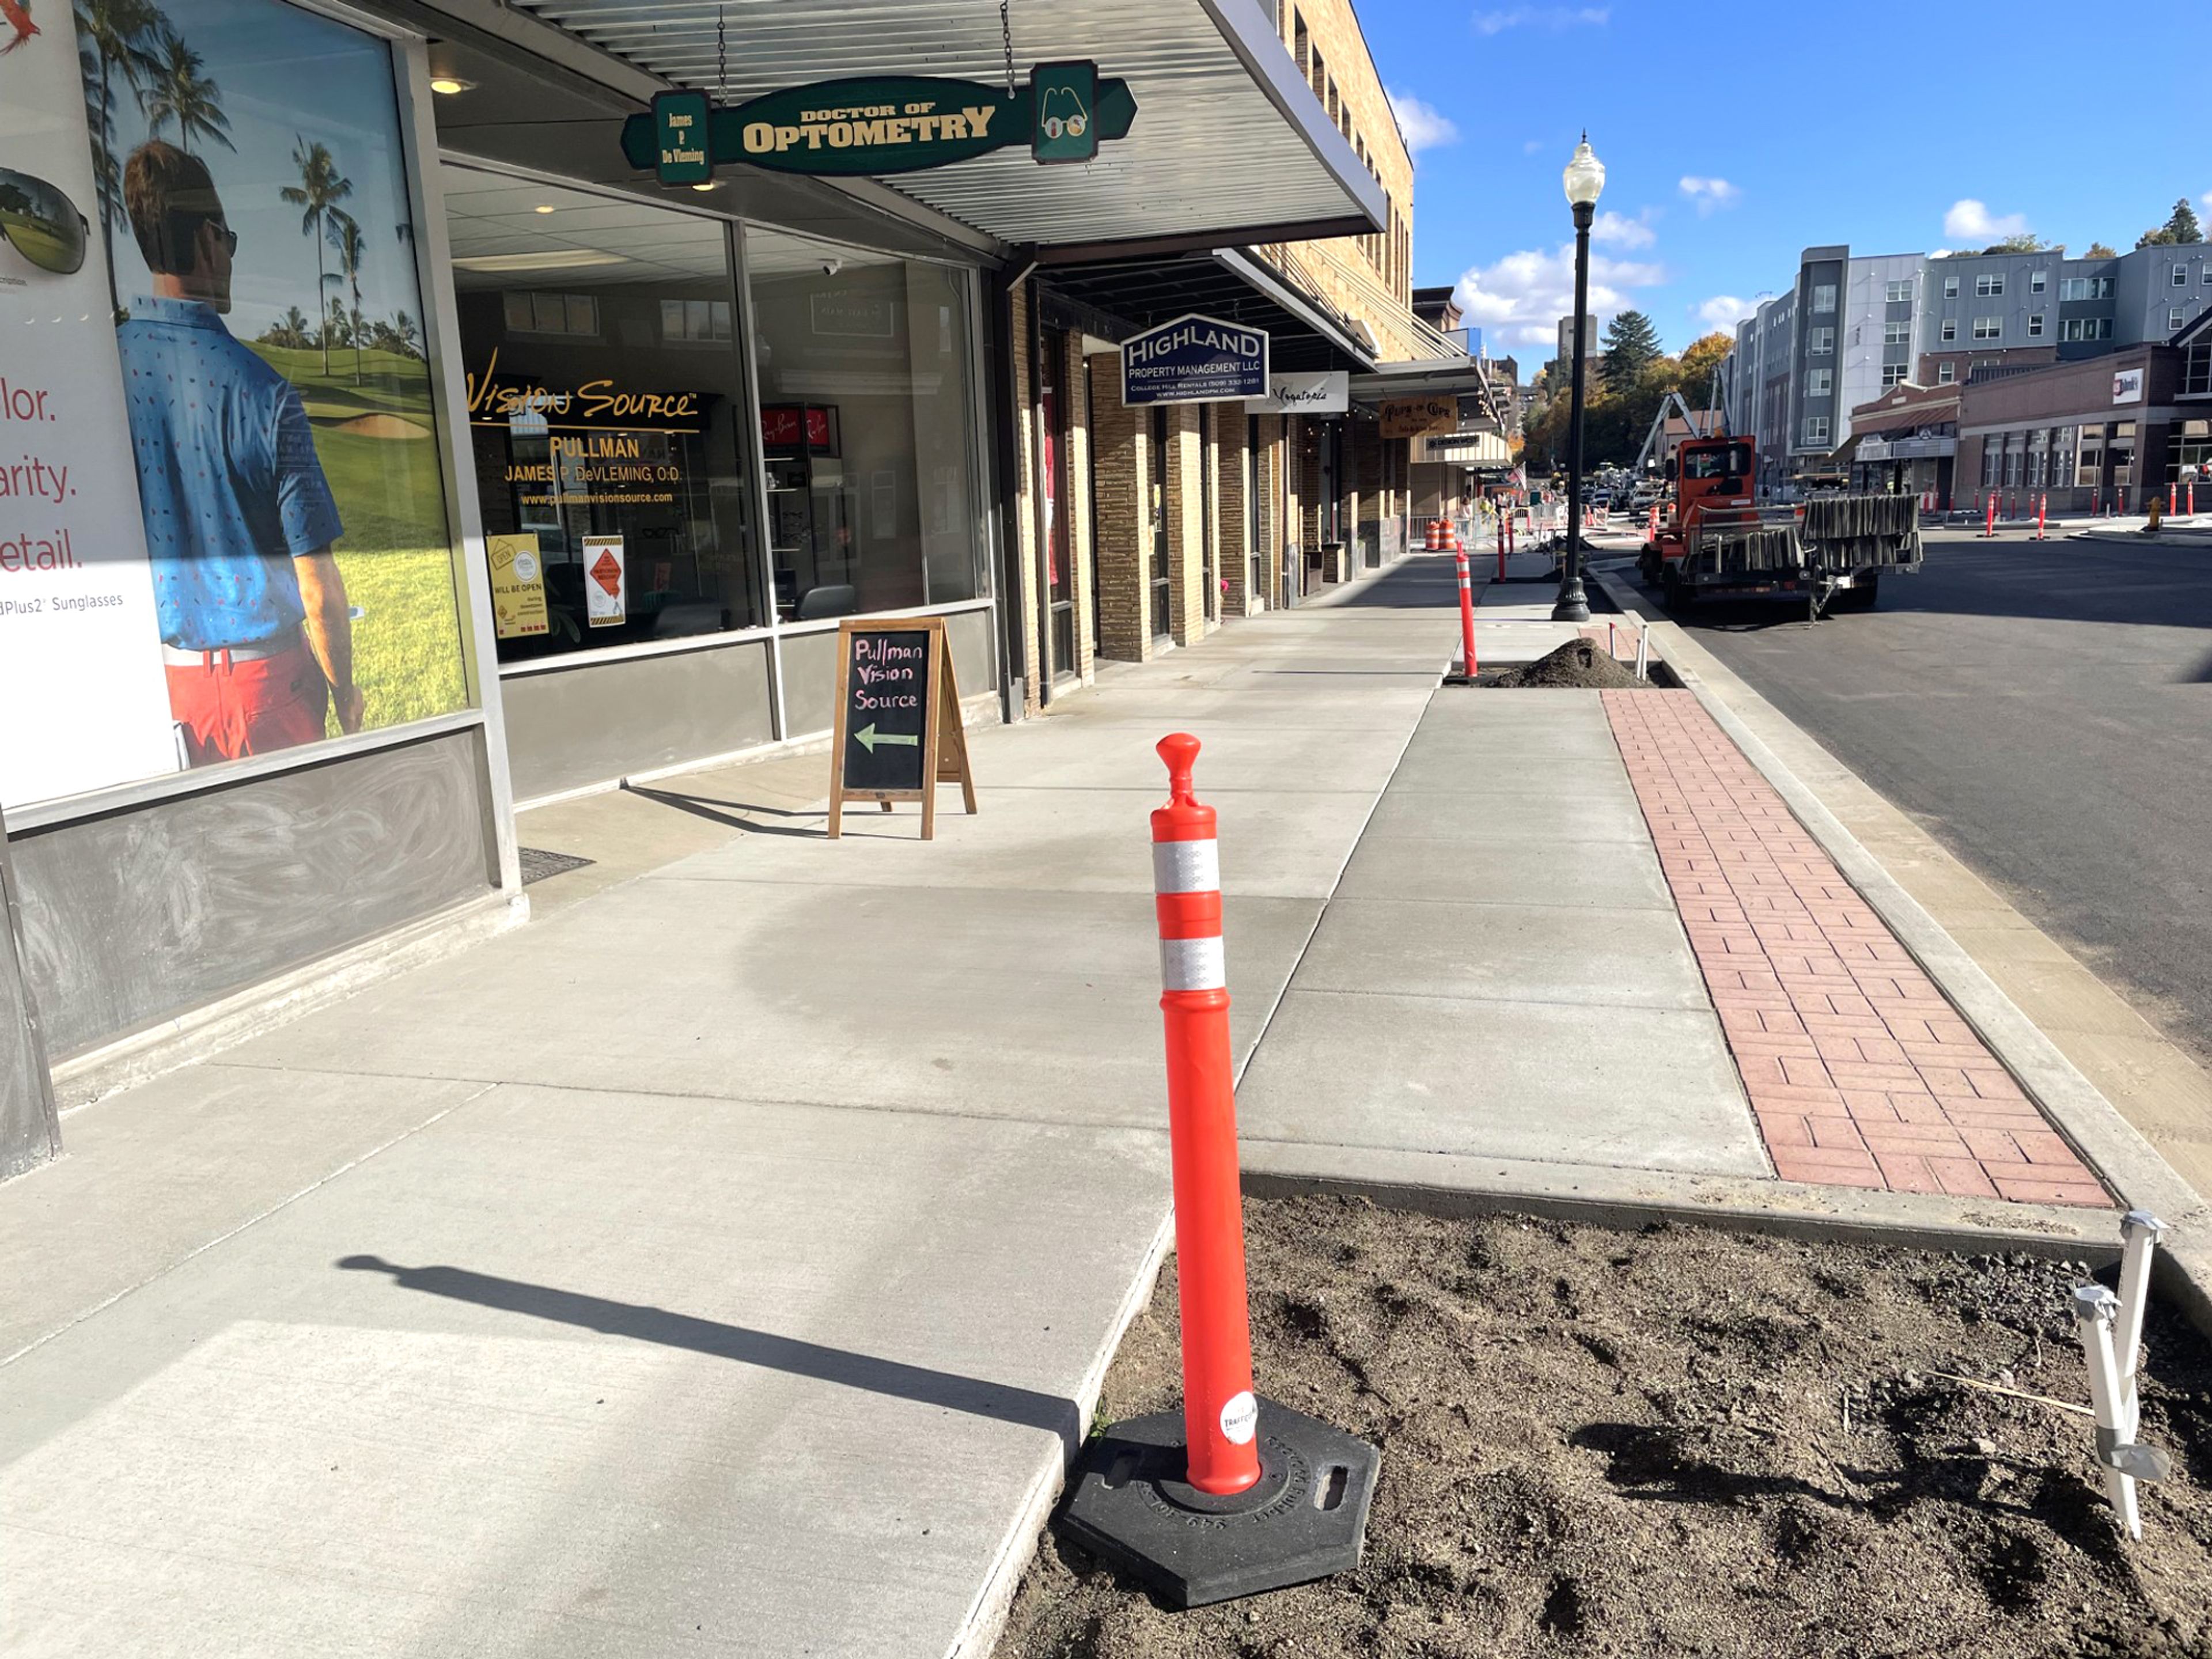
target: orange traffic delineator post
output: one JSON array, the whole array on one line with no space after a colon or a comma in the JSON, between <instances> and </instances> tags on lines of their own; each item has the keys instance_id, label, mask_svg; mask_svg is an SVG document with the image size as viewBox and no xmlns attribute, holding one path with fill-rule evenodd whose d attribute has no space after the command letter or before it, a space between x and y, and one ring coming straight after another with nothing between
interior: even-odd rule
<instances>
[{"instance_id":1,"label":"orange traffic delineator post","mask_svg":"<svg viewBox=\"0 0 2212 1659\"><path fill-rule=\"evenodd\" d=\"M2036 498L2036 519L2037 524L2036 540L2045 540L2045 510L2047 504L2047 495L2039 494Z\"/></svg>"},{"instance_id":2,"label":"orange traffic delineator post","mask_svg":"<svg viewBox=\"0 0 2212 1659\"><path fill-rule=\"evenodd\" d=\"M1507 540L1507 516L1502 508L1496 520L1495 531L1497 568L1497 580L1503 582L1506 578ZM1462 596L1466 587L1462 580Z\"/></svg>"},{"instance_id":3,"label":"orange traffic delineator post","mask_svg":"<svg viewBox=\"0 0 2212 1659\"><path fill-rule=\"evenodd\" d=\"M1462 549L1456 556L1457 589L1462 625L1463 670L1467 681L1473 682L1478 672L1469 563L1468 554ZM1504 556L1501 544L1500 566L1502 577Z\"/></svg>"},{"instance_id":4,"label":"orange traffic delineator post","mask_svg":"<svg viewBox=\"0 0 2212 1659\"><path fill-rule=\"evenodd\" d=\"M1992 491L1988 497L1986 510L1985 538L1994 538L1997 511L1997 497Z\"/></svg>"},{"instance_id":5,"label":"orange traffic delineator post","mask_svg":"<svg viewBox=\"0 0 2212 1659\"><path fill-rule=\"evenodd\" d=\"M1380 1461L1378 1449L1334 1427L1256 1395L1253 1389L1215 809L1194 799L1193 775L1200 739L1176 732L1156 745L1169 769L1170 799L1151 817L1162 975L1184 1395L1183 1409L1118 1422L1086 1446L1057 1524L1072 1540L1186 1608L1286 1587L1358 1566Z\"/></svg>"}]
</instances>

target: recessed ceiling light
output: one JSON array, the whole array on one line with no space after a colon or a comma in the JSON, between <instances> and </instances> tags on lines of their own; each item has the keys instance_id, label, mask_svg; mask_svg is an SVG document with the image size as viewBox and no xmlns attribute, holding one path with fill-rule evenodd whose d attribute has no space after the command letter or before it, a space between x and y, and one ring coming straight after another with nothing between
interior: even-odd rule
<instances>
[{"instance_id":1,"label":"recessed ceiling light","mask_svg":"<svg viewBox=\"0 0 2212 1659\"><path fill-rule=\"evenodd\" d=\"M538 204L533 210L538 215L550 215L556 211L556 208L552 204Z\"/></svg>"},{"instance_id":2,"label":"recessed ceiling light","mask_svg":"<svg viewBox=\"0 0 2212 1659\"><path fill-rule=\"evenodd\" d=\"M452 76L434 76L429 82L431 91L441 95L454 95L474 89L477 83Z\"/></svg>"},{"instance_id":3,"label":"recessed ceiling light","mask_svg":"<svg viewBox=\"0 0 2212 1659\"><path fill-rule=\"evenodd\" d=\"M696 191L706 192L715 191L720 188L720 182L716 180L708 180L693 184L690 187Z\"/></svg>"}]
</instances>

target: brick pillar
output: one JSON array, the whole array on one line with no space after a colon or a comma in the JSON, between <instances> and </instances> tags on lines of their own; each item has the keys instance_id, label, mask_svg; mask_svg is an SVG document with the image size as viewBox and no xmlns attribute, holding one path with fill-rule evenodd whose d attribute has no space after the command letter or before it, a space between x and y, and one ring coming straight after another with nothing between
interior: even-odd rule
<instances>
[{"instance_id":1,"label":"brick pillar","mask_svg":"<svg viewBox=\"0 0 2212 1659\"><path fill-rule=\"evenodd\" d=\"M1246 532L1253 514L1246 483L1247 460L1250 453L1249 420L1240 406L1230 405L1218 412L1219 491L1218 495L1221 556L1227 586L1221 608L1224 617L1251 615L1255 597L1249 592L1250 560L1246 546Z\"/></svg>"},{"instance_id":2,"label":"brick pillar","mask_svg":"<svg viewBox=\"0 0 2212 1659\"><path fill-rule=\"evenodd\" d=\"M1170 405L1167 498L1170 574L1169 634L1176 645L1188 646L1202 638L1205 631L1203 562L1201 544L1203 504L1198 470L1205 462L1205 447L1200 434L1197 406L1189 403Z\"/></svg>"},{"instance_id":3,"label":"brick pillar","mask_svg":"<svg viewBox=\"0 0 2212 1659\"><path fill-rule=\"evenodd\" d=\"M1149 520L1147 495L1150 474L1149 410L1126 409L1121 399L1120 359L1115 354L1100 354L1091 359L1096 430L1091 435L1097 447L1097 526L1100 626L1099 654L1112 659L1142 661L1153 653L1147 574Z\"/></svg>"}]
</instances>

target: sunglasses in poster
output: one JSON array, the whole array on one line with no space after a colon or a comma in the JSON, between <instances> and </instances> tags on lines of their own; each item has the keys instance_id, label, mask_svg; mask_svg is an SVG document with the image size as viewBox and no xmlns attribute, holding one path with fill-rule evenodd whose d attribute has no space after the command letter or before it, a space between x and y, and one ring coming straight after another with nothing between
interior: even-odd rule
<instances>
[{"instance_id":1,"label":"sunglasses in poster","mask_svg":"<svg viewBox=\"0 0 2212 1659\"><path fill-rule=\"evenodd\" d=\"M73 275L83 266L89 239L88 222L66 195L46 180L10 169L0 168L0 235L24 258L40 270L58 275Z\"/></svg>"}]
</instances>

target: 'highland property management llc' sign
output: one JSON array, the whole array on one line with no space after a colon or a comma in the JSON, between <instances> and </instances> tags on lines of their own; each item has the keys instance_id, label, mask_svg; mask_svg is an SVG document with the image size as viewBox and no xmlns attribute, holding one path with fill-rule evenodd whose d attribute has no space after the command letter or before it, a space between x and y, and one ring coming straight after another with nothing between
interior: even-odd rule
<instances>
[{"instance_id":1,"label":"'highland property management llc' sign","mask_svg":"<svg viewBox=\"0 0 2212 1659\"><path fill-rule=\"evenodd\" d=\"M1267 396L1268 390L1268 337L1264 331L1191 313L1133 336L1122 345L1123 401L1126 407L1177 402L1237 400Z\"/></svg>"},{"instance_id":2,"label":"'highland property management llc' sign","mask_svg":"<svg viewBox=\"0 0 2212 1659\"><path fill-rule=\"evenodd\" d=\"M898 76L854 77L775 91L729 109L715 108L705 92L681 89L657 94L650 114L630 117L622 131L623 152L634 167L653 170L664 185L708 183L717 164L738 162L776 171L829 175L885 175L948 165L1024 143L1039 164L1091 161L1101 142L1123 138L1133 122L1137 105L1125 81L1100 79L1095 63L1079 61L1036 65L1027 85L1014 93L967 80Z\"/></svg>"}]
</instances>

